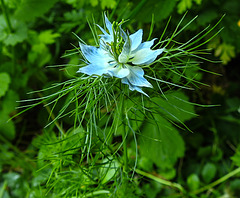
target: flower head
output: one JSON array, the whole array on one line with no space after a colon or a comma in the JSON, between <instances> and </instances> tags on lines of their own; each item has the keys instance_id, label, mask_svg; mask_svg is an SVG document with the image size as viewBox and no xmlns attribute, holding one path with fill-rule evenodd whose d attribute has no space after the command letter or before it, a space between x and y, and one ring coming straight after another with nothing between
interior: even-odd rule
<instances>
[{"instance_id":1,"label":"flower head","mask_svg":"<svg viewBox=\"0 0 240 198\"><path fill-rule=\"evenodd\" d=\"M107 17L105 15L105 24L108 32L102 28L103 27L98 26L103 33L100 37L100 46L96 47L85 45L80 42L80 48L83 55L88 62L87 66L80 68L78 72L84 73L88 75L99 76L103 75L108 76L120 78L122 83L129 85L130 90L135 90L146 95L148 95L142 91L142 87L153 87L144 77L144 70L140 67L142 66L150 64L163 52L163 49L152 50L151 48L155 40L155 39L146 42L142 42L143 30L141 29L134 33L130 35L122 30L121 24L115 23L111 24Z\"/></svg>"}]
</instances>

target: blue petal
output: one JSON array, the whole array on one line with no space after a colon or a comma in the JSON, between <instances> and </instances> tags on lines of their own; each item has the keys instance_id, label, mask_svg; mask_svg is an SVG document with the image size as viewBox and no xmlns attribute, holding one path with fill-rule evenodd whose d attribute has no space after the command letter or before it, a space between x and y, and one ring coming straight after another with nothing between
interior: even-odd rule
<instances>
[{"instance_id":1,"label":"blue petal","mask_svg":"<svg viewBox=\"0 0 240 198\"><path fill-rule=\"evenodd\" d=\"M143 92L141 88L137 86L132 85L127 78L124 78L120 81L124 84L125 84L129 85L129 89L132 91L136 90L137 91L147 96L148 98L149 96L144 92Z\"/></svg>"},{"instance_id":2,"label":"blue petal","mask_svg":"<svg viewBox=\"0 0 240 198\"><path fill-rule=\"evenodd\" d=\"M78 72L84 73L88 75L99 75L108 74L110 75L109 69L113 68L114 66L114 60L104 49L95 47L93 46L85 45L81 43L79 43L83 56L90 62L90 64L84 67L80 68Z\"/></svg>"},{"instance_id":3,"label":"blue petal","mask_svg":"<svg viewBox=\"0 0 240 198\"><path fill-rule=\"evenodd\" d=\"M132 45L131 47L131 51L135 50L141 43L142 42L143 30L141 29L139 30L133 34L129 36L131 40Z\"/></svg>"},{"instance_id":4,"label":"blue petal","mask_svg":"<svg viewBox=\"0 0 240 198\"><path fill-rule=\"evenodd\" d=\"M156 40L156 38L154 39L150 40L152 41L147 41L140 44L137 49L132 52L132 54L133 54L137 53L135 52L141 49L153 47L151 46L153 45L155 40Z\"/></svg>"},{"instance_id":5,"label":"blue petal","mask_svg":"<svg viewBox=\"0 0 240 198\"><path fill-rule=\"evenodd\" d=\"M104 35L107 35L108 34L102 27L97 24L97 25ZM100 36L101 36L101 35L100 34Z\"/></svg>"},{"instance_id":6,"label":"blue petal","mask_svg":"<svg viewBox=\"0 0 240 198\"><path fill-rule=\"evenodd\" d=\"M81 43L79 43L81 51L86 59L91 63L100 63L104 64L112 60L112 58L110 57L106 51L101 48L98 48L93 46L85 45Z\"/></svg>"},{"instance_id":7,"label":"blue petal","mask_svg":"<svg viewBox=\"0 0 240 198\"><path fill-rule=\"evenodd\" d=\"M135 86L144 87L148 87L152 88L152 85L143 77L144 73L144 70L141 68L136 66L132 67L133 66L128 66L128 67L130 71L129 75L126 77L131 84Z\"/></svg>"},{"instance_id":8,"label":"blue petal","mask_svg":"<svg viewBox=\"0 0 240 198\"><path fill-rule=\"evenodd\" d=\"M100 43L101 45L105 45L105 43L109 43L113 42L113 36L111 35L98 35L102 38L100 38ZM101 42L102 41L104 42Z\"/></svg>"},{"instance_id":9,"label":"blue petal","mask_svg":"<svg viewBox=\"0 0 240 198\"><path fill-rule=\"evenodd\" d=\"M108 68L106 67L102 67L102 65L92 64L90 64L86 66L79 69L77 72L78 74L79 72L89 75L98 75L100 76L104 74L108 74Z\"/></svg>"},{"instance_id":10,"label":"blue petal","mask_svg":"<svg viewBox=\"0 0 240 198\"><path fill-rule=\"evenodd\" d=\"M153 62L157 57L157 56L163 52L163 49L153 50L152 50L148 48L145 48L138 50L134 55L132 60L131 60L133 64L138 65L149 64Z\"/></svg>"},{"instance_id":11,"label":"blue petal","mask_svg":"<svg viewBox=\"0 0 240 198\"><path fill-rule=\"evenodd\" d=\"M131 42L129 37L128 37L123 46L122 52L121 53L118 58L118 61L121 63L127 63L128 59L129 60L131 49Z\"/></svg>"},{"instance_id":12,"label":"blue petal","mask_svg":"<svg viewBox=\"0 0 240 198\"><path fill-rule=\"evenodd\" d=\"M112 34L113 36L113 31L111 22L109 21L106 15L104 15L105 17L105 23L108 30L111 36Z\"/></svg>"},{"instance_id":13,"label":"blue petal","mask_svg":"<svg viewBox=\"0 0 240 198\"><path fill-rule=\"evenodd\" d=\"M161 54L164 50L164 48L160 49L154 51L159 51L155 53L158 53L156 54L158 55L154 56L146 62L143 64L147 65L150 64L155 61L156 57Z\"/></svg>"},{"instance_id":14,"label":"blue petal","mask_svg":"<svg viewBox=\"0 0 240 198\"><path fill-rule=\"evenodd\" d=\"M129 75L130 71L128 68L124 68L120 66L116 67L108 70L112 73L112 75L118 78L123 78Z\"/></svg>"},{"instance_id":15,"label":"blue petal","mask_svg":"<svg viewBox=\"0 0 240 198\"><path fill-rule=\"evenodd\" d=\"M100 39L103 40L106 44L106 42L110 43L113 42L113 31L111 22L109 21L106 15L104 15L105 20L105 24L107 29L109 33L106 33L108 32L104 30L101 26L97 25L103 33L103 35L98 35L102 38Z\"/></svg>"},{"instance_id":16,"label":"blue petal","mask_svg":"<svg viewBox=\"0 0 240 198\"><path fill-rule=\"evenodd\" d=\"M120 28L120 34L124 41L126 41L128 39L128 35L125 33L121 27L121 24L119 28Z\"/></svg>"},{"instance_id":17,"label":"blue petal","mask_svg":"<svg viewBox=\"0 0 240 198\"><path fill-rule=\"evenodd\" d=\"M98 35L102 38L100 39L103 40L106 44L106 42L111 43L113 40L113 34L108 34L103 28L98 25L97 25L103 33L103 35Z\"/></svg>"}]
</instances>

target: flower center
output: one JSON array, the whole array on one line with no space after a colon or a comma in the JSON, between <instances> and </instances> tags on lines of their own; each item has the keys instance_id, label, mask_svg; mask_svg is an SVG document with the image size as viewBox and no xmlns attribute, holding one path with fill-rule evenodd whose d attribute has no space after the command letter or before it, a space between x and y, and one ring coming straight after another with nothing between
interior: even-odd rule
<instances>
[{"instance_id":1,"label":"flower center","mask_svg":"<svg viewBox=\"0 0 240 198\"><path fill-rule=\"evenodd\" d=\"M122 37L120 37L118 41L117 39L117 42L106 43L109 47L107 48L109 52L114 58L116 62L118 62L118 58L119 56L122 52L123 47L124 43Z\"/></svg>"}]
</instances>

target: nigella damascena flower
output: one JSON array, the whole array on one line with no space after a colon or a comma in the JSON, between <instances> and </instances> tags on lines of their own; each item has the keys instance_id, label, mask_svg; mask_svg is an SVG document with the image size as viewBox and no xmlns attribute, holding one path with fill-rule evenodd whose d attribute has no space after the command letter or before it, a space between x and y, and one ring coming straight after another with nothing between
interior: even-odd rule
<instances>
[{"instance_id":1,"label":"nigella damascena flower","mask_svg":"<svg viewBox=\"0 0 240 198\"><path fill-rule=\"evenodd\" d=\"M99 26L100 30L104 33L100 37L100 46L98 47L91 46L80 43L80 48L83 55L88 62L87 66L80 68L78 72L84 73L88 75L99 76L103 75L107 77L115 77L120 78L122 83L129 85L130 90L135 90L146 95L146 93L142 91L142 87L148 87L152 88L152 86L144 77L144 71L140 66L148 65L155 61L158 55L160 55L163 51L163 49L152 50L151 48L153 44L155 39L146 42L142 42L143 30L141 29L134 33L130 35L124 32L121 27L121 24L111 24L105 15L105 22L108 32Z\"/></svg>"}]
</instances>

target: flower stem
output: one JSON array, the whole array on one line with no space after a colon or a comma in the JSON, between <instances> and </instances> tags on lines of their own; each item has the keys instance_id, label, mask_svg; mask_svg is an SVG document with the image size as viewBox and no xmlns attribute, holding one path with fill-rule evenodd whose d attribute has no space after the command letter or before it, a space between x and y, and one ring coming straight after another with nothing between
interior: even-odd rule
<instances>
[{"instance_id":1,"label":"flower stem","mask_svg":"<svg viewBox=\"0 0 240 198\"><path fill-rule=\"evenodd\" d=\"M4 16L5 19L10 33L13 33L13 29L9 18L7 9L5 5L4 0L1 0L2 9Z\"/></svg>"},{"instance_id":2,"label":"flower stem","mask_svg":"<svg viewBox=\"0 0 240 198\"><path fill-rule=\"evenodd\" d=\"M61 134L65 134L65 133L64 129L60 126L59 122L57 121L55 116L52 111L49 107L50 106L46 105L46 102L43 102L44 105L51 118L54 122L55 125L61 133ZM43 97L43 95L39 93L38 92L39 97Z\"/></svg>"},{"instance_id":3,"label":"flower stem","mask_svg":"<svg viewBox=\"0 0 240 198\"><path fill-rule=\"evenodd\" d=\"M231 177L239 173L240 173L240 167L236 169L225 175L219 179L213 182L208 185L201 188L191 193L191 194L195 195L210 189L219 184L225 181Z\"/></svg>"},{"instance_id":4,"label":"flower stem","mask_svg":"<svg viewBox=\"0 0 240 198\"><path fill-rule=\"evenodd\" d=\"M164 179L162 179L153 175L138 169L135 169L136 173L140 174L141 175L149 178L157 182L168 186L177 188L178 189L182 192L185 192L184 188L180 185L181 184L171 182Z\"/></svg>"},{"instance_id":5,"label":"flower stem","mask_svg":"<svg viewBox=\"0 0 240 198\"><path fill-rule=\"evenodd\" d=\"M126 130L124 125L124 131L122 135L123 140L123 144L124 158L124 171L127 172L128 168L128 160L127 147L126 134Z\"/></svg>"},{"instance_id":6,"label":"flower stem","mask_svg":"<svg viewBox=\"0 0 240 198\"><path fill-rule=\"evenodd\" d=\"M124 164L123 169L125 173L127 173L128 167L128 160L127 145L127 133L125 119L125 111L124 96L124 92L122 92L121 95L121 106L122 104L121 109L122 118L123 128L122 134L123 148L123 156ZM122 86L121 86L122 88L124 87Z\"/></svg>"}]
</instances>

